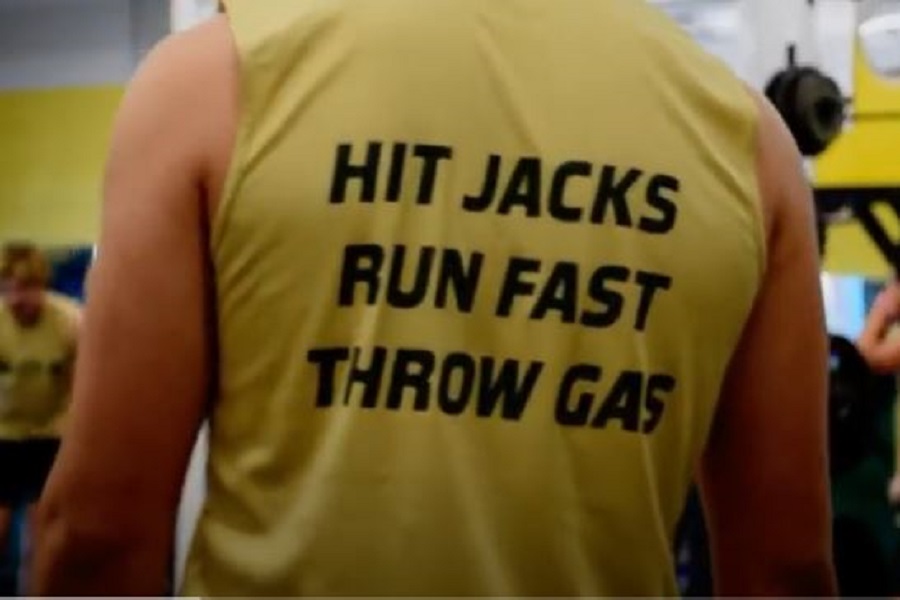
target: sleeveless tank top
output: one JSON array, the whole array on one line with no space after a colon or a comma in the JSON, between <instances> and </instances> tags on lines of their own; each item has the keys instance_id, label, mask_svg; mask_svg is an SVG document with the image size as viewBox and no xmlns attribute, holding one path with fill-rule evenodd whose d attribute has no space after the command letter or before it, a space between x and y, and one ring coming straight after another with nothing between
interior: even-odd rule
<instances>
[{"instance_id":1,"label":"sleeveless tank top","mask_svg":"<svg viewBox=\"0 0 900 600\"><path fill-rule=\"evenodd\" d=\"M211 421L208 492L187 565L184 592L193 595L668 595L677 593L671 548L678 519L716 409L723 377L759 287L766 257L755 167L757 108L739 80L656 9L635 0L265 0L233 0L227 8L240 59L242 113L234 155L211 240L216 286L220 374Z\"/></svg>"},{"instance_id":2,"label":"sleeveless tank top","mask_svg":"<svg viewBox=\"0 0 900 600\"><path fill-rule=\"evenodd\" d=\"M76 347L76 323L79 310L77 302L51 292L46 292L43 310L40 320L32 327L24 328L18 325L11 311L4 305L0 305L0 440L17 441L38 438L57 438L69 404Z\"/></svg>"}]
</instances>

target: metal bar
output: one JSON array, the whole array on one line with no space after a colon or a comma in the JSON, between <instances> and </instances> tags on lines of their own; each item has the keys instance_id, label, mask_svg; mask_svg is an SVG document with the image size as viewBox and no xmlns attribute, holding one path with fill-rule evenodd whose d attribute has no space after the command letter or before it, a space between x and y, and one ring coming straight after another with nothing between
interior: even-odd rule
<instances>
[{"instance_id":1,"label":"metal bar","mask_svg":"<svg viewBox=\"0 0 900 600\"><path fill-rule=\"evenodd\" d=\"M892 267L897 274L900 274L900 246L894 242L892 242L883 225L874 214L871 203L852 203L850 207L853 213L887 261ZM895 211L898 211L898 206L893 204Z\"/></svg>"},{"instance_id":2,"label":"metal bar","mask_svg":"<svg viewBox=\"0 0 900 600\"><path fill-rule=\"evenodd\" d=\"M859 121L863 122L870 121L900 121L900 111L884 111L882 112L868 112L856 113L849 115L848 119L851 121Z\"/></svg>"}]
</instances>

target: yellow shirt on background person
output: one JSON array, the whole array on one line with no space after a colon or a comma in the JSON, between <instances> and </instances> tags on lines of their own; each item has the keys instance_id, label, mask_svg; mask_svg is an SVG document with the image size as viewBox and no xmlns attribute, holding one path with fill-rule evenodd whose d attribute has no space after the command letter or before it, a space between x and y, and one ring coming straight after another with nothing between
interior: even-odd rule
<instances>
[{"instance_id":1,"label":"yellow shirt on background person","mask_svg":"<svg viewBox=\"0 0 900 600\"><path fill-rule=\"evenodd\" d=\"M40 321L32 327L23 328L15 320L8 307L0 303L0 440L19 440L59 437L61 423L70 400L72 375L76 350L77 326L80 309L75 301L48 291Z\"/></svg>"},{"instance_id":2,"label":"yellow shirt on background person","mask_svg":"<svg viewBox=\"0 0 900 600\"><path fill-rule=\"evenodd\" d=\"M211 420L207 496L187 566L184 590L189 595L672 595L677 592L671 551L674 531L716 408L723 377L760 284L766 252L756 179L756 106L740 82L660 12L637 0L265 0L227 3L241 63L241 123L227 188L213 230L219 342L219 389Z\"/></svg>"}]
</instances>

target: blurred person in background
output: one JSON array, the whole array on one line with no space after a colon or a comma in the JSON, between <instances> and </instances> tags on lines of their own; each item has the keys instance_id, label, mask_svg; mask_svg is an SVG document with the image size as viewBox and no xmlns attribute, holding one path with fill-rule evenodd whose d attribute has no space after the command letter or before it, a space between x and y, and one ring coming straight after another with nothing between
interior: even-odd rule
<instances>
[{"instance_id":1,"label":"blurred person in background","mask_svg":"<svg viewBox=\"0 0 900 600\"><path fill-rule=\"evenodd\" d=\"M15 509L28 507L30 521L59 447L63 420L71 393L71 385L80 313L77 303L47 289L50 277L50 269L46 256L34 245L25 242L4 245L0 259L0 391L0 548L8 548ZM20 562L22 568L27 568L29 550L24 548Z\"/></svg>"}]
</instances>

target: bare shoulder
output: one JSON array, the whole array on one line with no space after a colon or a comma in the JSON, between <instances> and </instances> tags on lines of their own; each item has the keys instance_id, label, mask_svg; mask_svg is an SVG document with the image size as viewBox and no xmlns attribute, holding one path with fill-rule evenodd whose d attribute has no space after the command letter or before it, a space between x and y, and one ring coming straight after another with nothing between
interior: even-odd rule
<instances>
[{"instance_id":1,"label":"bare shoulder","mask_svg":"<svg viewBox=\"0 0 900 600\"><path fill-rule=\"evenodd\" d=\"M157 44L142 63L138 75L146 77L154 75L165 78L170 83L202 89L203 84L225 79L235 63L235 47L229 24L226 16L220 15L190 29L167 36Z\"/></svg>"},{"instance_id":2,"label":"bare shoulder","mask_svg":"<svg viewBox=\"0 0 900 600\"><path fill-rule=\"evenodd\" d=\"M748 88L749 92L757 105L758 111L757 144L757 171L763 211L770 245L784 219L789 221L812 219L812 202L809 186L804 171L802 158L793 137L774 106L760 92Z\"/></svg>"},{"instance_id":3,"label":"bare shoulder","mask_svg":"<svg viewBox=\"0 0 900 600\"><path fill-rule=\"evenodd\" d=\"M165 148L180 164L196 167L198 178L215 188L215 174L226 161L233 135L238 89L238 62L236 49L227 18L221 15L191 29L170 35L158 43L141 64L131 83L121 106L113 141L114 149L117 136L127 138L135 150L141 147L135 140L146 140L149 146Z\"/></svg>"}]
</instances>

